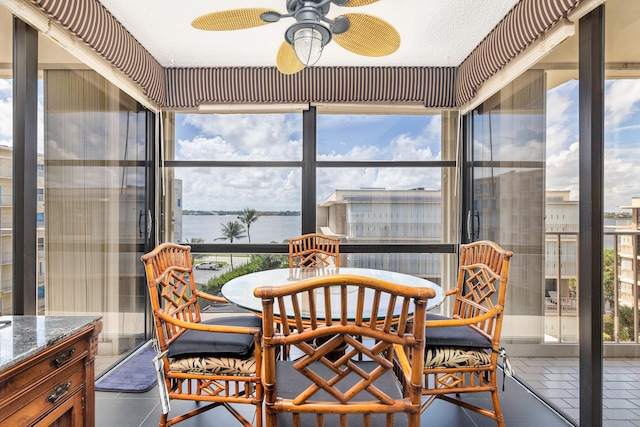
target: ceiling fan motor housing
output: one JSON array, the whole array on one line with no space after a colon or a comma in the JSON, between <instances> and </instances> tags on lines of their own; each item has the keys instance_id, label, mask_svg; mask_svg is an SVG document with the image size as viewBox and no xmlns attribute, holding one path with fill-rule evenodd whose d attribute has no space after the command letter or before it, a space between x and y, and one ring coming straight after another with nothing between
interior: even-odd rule
<instances>
[{"instance_id":1,"label":"ceiling fan motor housing","mask_svg":"<svg viewBox=\"0 0 640 427\"><path fill-rule=\"evenodd\" d=\"M303 28L315 28L322 36L322 47L330 42L332 38L331 31L321 22L330 9L331 2L308 0L288 0L287 6L289 13L293 15L297 22L289 27L285 34L285 38L292 46L294 41L294 36L297 30Z\"/></svg>"},{"instance_id":2,"label":"ceiling fan motor housing","mask_svg":"<svg viewBox=\"0 0 640 427\"><path fill-rule=\"evenodd\" d=\"M329 12L331 1L323 0L287 0L287 8L288 12L294 16L296 16L296 13L301 9L305 9L311 8L323 17ZM340 0L333 1L337 4L344 3L346 4L346 1Z\"/></svg>"}]
</instances>

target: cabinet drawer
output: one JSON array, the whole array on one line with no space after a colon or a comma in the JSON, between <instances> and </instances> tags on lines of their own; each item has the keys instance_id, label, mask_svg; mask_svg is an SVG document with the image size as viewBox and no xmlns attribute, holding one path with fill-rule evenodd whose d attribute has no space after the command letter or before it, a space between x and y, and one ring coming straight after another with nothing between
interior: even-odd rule
<instances>
[{"instance_id":1,"label":"cabinet drawer","mask_svg":"<svg viewBox=\"0 0 640 427\"><path fill-rule=\"evenodd\" d=\"M4 425L2 421L10 417L12 425L21 426L29 425L40 418L45 414L58 406L75 393L82 390L84 386L85 374L83 361L80 360L71 365L60 369L57 375L50 377L42 382L36 387L31 387L19 396L14 396L13 402L0 410L0 425Z\"/></svg>"},{"instance_id":2,"label":"cabinet drawer","mask_svg":"<svg viewBox=\"0 0 640 427\"><path fill-rule=\"evenodd\" d=\"M78 390L64 402L42 418L38 420L32 427L50 427L54 426L59 427L67 426L72 427L85 427L84 412L84 399L82 390Z\"/></svg>"},{"instance_id":3,"label":"cabinet drawer","mask_svg":"<svg viewBox=\"0 0 640 427\"><path fill-rule=\"evenodd\" d=\"M56 376L59 371L77 362L88 354L88 350L89 342L81 337L77 337L71 341L54 347L39 355L27 364L23 364L15 369L4 372L0 375L0 409L11 400L25 388L29 388L38 387L37 383L46 377L51 375Z\"/></svg>"}]
</instances>

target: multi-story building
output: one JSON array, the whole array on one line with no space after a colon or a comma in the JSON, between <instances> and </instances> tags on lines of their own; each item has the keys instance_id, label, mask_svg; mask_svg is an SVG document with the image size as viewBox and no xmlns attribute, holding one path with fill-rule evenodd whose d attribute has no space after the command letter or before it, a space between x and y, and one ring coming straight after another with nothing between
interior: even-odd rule
<instances>
[{"instance_id":1,"label":"multi-story building","mask_svg":"<svg viewBox=\"0 0 640 427\"><path fill-rule=\"evenodd\" d=\"M617 245L617 253L620 261L618 280L619 289L617 297L620 304L630 307L637 307L640 296L640 279L639 262L640 234L636 233L640 230L640 197L634 197L630 206L621 206L622 209L631 209L631 219L627 227L632 232L629 234L622 234Z\"/></svg>"},{"instance_id":2,"label":"multi-story building","mask_svg":"<svg viewBox=\"0 0 640 427\"><path fill-rule=\"evenodd\" d=\"M322 234L342 237L345 243L353 244L400 243L418 243L423 244L440 243L442 239L441 220L442 211L441 192L437 190L426 190L422 187L408 190L366 189L352 190L337 190L321 203L318 208L318 218L319 230ZM381 268L407 272L440 283L442 269L439 256L433 254L348 254L346 266L354 267Z\"/></svg>"},{"instance_id":3,"label":"multi-story building","mask_svg":"<svg viewBox=\"0 0 640 427\"><path fill-rule=\"evenodd\" d=\"M13 271L13 148L8 146L0 146L0 315L12 312ZM37 158L37 263L36 267L37 275L37 304L39 313L43 313L45 308L45 291L44 212L44 156L40 153Z\"/></svg>"},{"instance_id":4,"label":"multi-story building","mask_svg":"<svg viewBox=\"0 0 640 427\"><path fill-rule=\"evenodd\" d=\"M318 210L319 233L341 237L345 243L394 243L406 241L425 243L439 242L441 238L441 223L442 208L440 191L417 188L403 191L380 189L338 190L320 204ZM570 191L546 191L545 196L544 227L545 231L544 266L543 297L539 300L544 302L544 336L547 341L575 341L577 337L577 243L579 202L570 198ZM358 267L406 269L441 284L441 263L434 255L381 254L343 254L347 266ZM638 272L638 234L619 234L619 242L615 246L620 261L617 279L619 288L618 304L633 306L640 294L637 288L640 283ZM491 204L491 194L504 194L501 184L528 176L517 173L501 177L477 180L476 189L487 196L478 202ZM632 220L619 222L610 230L621 233L631 230L640 230L640 198L633 198L631 206L620 207L632 210ZM489 191L491 184L496 192ZM492 214L499 217L498 210Z\"/></svg>"}]
</instances>

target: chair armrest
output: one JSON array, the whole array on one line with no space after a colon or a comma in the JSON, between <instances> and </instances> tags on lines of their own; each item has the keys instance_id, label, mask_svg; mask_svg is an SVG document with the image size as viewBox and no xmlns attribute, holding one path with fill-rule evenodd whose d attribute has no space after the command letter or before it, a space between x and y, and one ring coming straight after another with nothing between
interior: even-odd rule
<instances>
[{"instance_id":1,"label":"chair armrest","mask_svg":"<svg viewBox=\"0 0 640 427\"><path fill-rule=\"evenodd\" d=\"M208 332L236 333L241 334L251 334L257 336L261 335L261 328L244 327L240 326L216 325L210 325L199 323L187 322L176 319L159 310L154 312L157 317L166 322L184 329L196 330Z\"/></svg>"},{"instance_id":2,"label":"chair armrest","mask_svg":"<svg viewBox=\"0 0 640 427\"><path fill-rule=\"evenodd\" d=\"M503 310L503 306L495 306L493 309L479 316L467 318L457 318L442 320L434 320L426 321L425 324L427 328L436 327L450 327L470 325L477 324L492 318L500 314Z\"/></svg>"},{"instance_id":3,"label":"chair armrest","mask_svg":"<svg viewBox=\"0 0 640 427\"><path fill-rule=\"evenodd\" d=\"M455 295L459 293L459 288L456 287L456 288L451 289L447 291L445 291L445 297L452 296L450 295Z\"/></svg>"},{"instance_id":4,"label":"chair armrest","mask_svg":"<svg viewBox=\"0 0 640 427\"><path fill-rule=\"evenodd\" d=\"M212 295L208 293L197 290L194 293L195 296L200 297L206 299L210 301L225 303L229 302L229 301L222 297Z\"/></svg>"}]
</instances>

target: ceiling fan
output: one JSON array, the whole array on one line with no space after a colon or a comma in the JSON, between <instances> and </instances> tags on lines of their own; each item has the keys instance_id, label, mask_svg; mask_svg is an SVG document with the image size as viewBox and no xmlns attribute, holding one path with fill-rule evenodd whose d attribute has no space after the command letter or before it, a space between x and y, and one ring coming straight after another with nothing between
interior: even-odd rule
<instances>
[{"instance_id":1,"label":"ceiling fan","mask_svg":"<svg viewBox=\"0 0 640 427\"><path fill-rule=\"evenodd\" d=\"M358 7L377 2L379 0L286 0L287 14L266 8L244 8L214 12L203 15L193 20L191 24L196 29L215 31L222 31L252 28L277 22L284 18L294 18L296 22L287 29L284 35L285 39L278 50L276 61L277 69L284 74L294 74L308 66L314 65L320 57L324 47L332 40L348 51L361 55L375 57L388 55L396 51L400 44L400 35L392 25L377 17L360 13L347 13L331 19L327 17L331 4L347 7Z\"/></svg>"}]
</instances>

